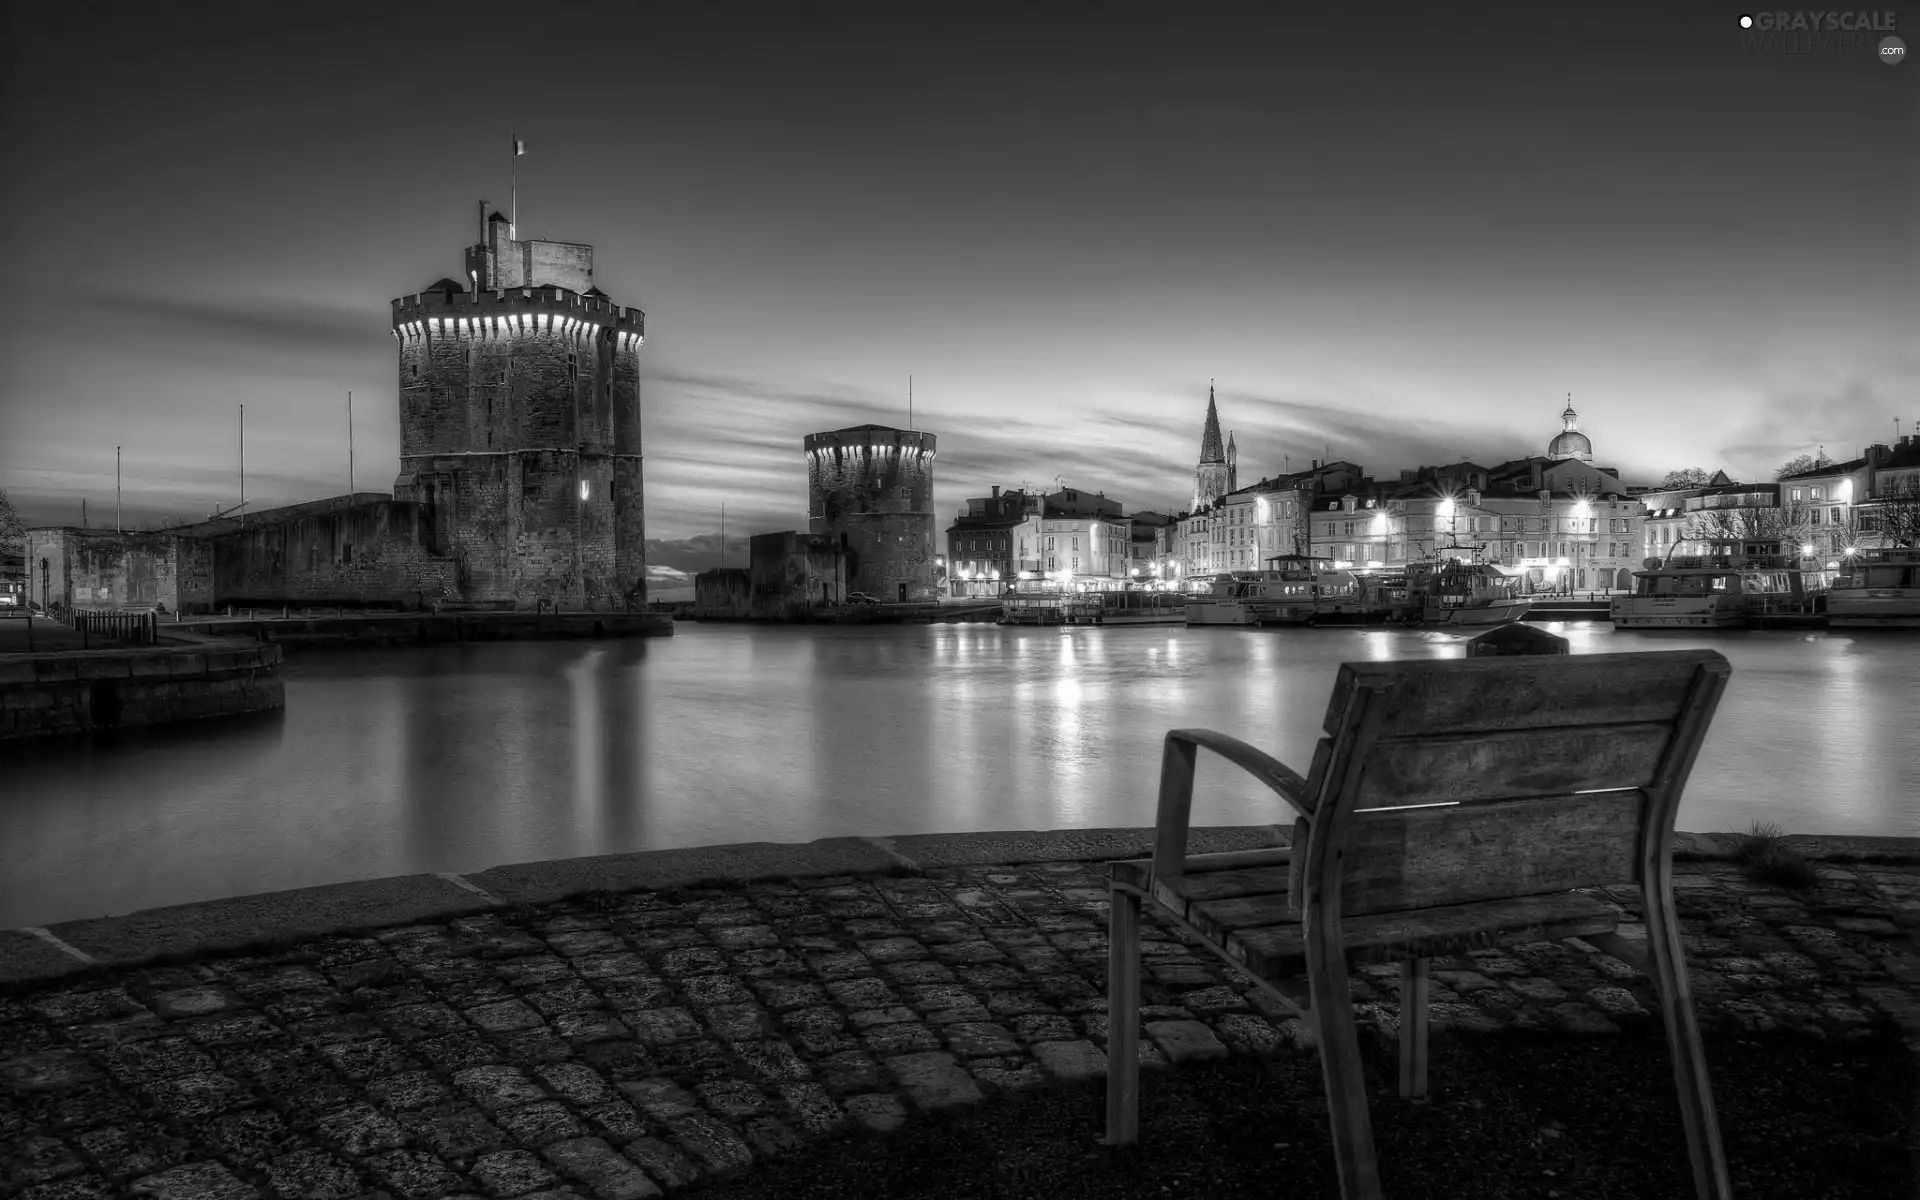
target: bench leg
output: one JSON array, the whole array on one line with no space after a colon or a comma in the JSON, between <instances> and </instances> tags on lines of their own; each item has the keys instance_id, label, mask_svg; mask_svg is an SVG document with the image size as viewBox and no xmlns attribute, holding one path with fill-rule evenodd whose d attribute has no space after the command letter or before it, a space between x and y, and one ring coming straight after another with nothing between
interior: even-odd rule
<instances>
[{"instance_id":1,"label":"bench leg","mask_svg":"<svg viewBox=\"0 0 1920 1200\"><path fill-rule=\"evenodd\" d=\"M1676 1082L1698 1200L1731 1200L1732 1193L1692 1000L1677 917L1669 888L1650 886L1642 889L1647 927L1647 947Z\"/></svg>"},{"instance_id":2,"label":"bench leg","mask_svg":"<svg viewBox=\"0 0 1920 1200\"><path fill-rule=\"evenodd\" d=\"M1133 1145L1138 1139L1139 1066L1140 946L1139 939L1140 897L1119 888L1110 889L1107 1120L1107 1144L1117 1146Z\"/></svg>"},{"instance_id":3,"label":"bench leg","mask_svg":"<svg viewBox=\"0 0 1920 1200\"><path fill-rule=\"evenodd\" d=\"M1344 970L1343 953L1332 959L1331 969L1322 968L1309 947L1309 981L1333 1143L1342 1200L1382 1200L1364 1074L1361 1060L1348 978Z\"/></svg>"},{"instance_id":4,"label":"bench leg","mask_svg":"<svg viewBox=\"0 0 1920 1200\"><path fill-rule=\"evenodd\" d=\"M1407 1098L1426 1097L1429 1023L1429 960L1424 957L1403 961L1400 984L1400 1096Z\"/></svg>"}]
</instances>

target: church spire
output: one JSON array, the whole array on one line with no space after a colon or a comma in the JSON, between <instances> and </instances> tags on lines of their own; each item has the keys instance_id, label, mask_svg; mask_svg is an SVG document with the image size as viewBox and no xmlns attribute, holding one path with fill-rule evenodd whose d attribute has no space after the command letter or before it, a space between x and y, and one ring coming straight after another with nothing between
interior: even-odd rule
<instances>
[{"instance_id":1,"label":"church spire","mask_svg":"<svg viewBox=\"0 0 1920 1200\"><path fill-rule=\"evenodd\" d=\"M1201 464L1225 462L1225 455L1216 408L1214 388L1210 380L1208 407L1203 432L1200 460Z\"/></svg>"}]
</instances>

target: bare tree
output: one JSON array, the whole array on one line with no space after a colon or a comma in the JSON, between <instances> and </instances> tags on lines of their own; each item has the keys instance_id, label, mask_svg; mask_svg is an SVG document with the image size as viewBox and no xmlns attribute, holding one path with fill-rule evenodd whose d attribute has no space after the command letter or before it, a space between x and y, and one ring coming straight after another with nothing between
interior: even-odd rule
<instances>
[{"instance_id":1,"label":"bare tree","mask_svg":"<svg viewBox=\"0 0 1920 1200\"><path fill-rule=\"evenodd\" d=\"M1660 484L1663 489L1674 489L1707 486L1711 479L1711 473L1700 467L1688 467L1669 471Z\"/></svg>"},{"instance_id":2,"label":"bare tree","mask_svg":"<svg viewBox=\"0 0 1920 1200\"><path fill-rule=\"evenodd\" d=\"M1871 504L1871 522L1880 536L1884 545L1898 547L1920 547L1920 476L1907 475L1890 481L1882 496Z\"/></svg>"},{"instance_id":3,"label":"bare tree","mask_svg":"<svg viewBox=\"0 0 1920 1200\"><path fill-rule=\"evenodd\" d=\"M25 524L8 498L5 489L0 489L0 554L13 555L25 555Z\"/></svg>"}]
</instances>

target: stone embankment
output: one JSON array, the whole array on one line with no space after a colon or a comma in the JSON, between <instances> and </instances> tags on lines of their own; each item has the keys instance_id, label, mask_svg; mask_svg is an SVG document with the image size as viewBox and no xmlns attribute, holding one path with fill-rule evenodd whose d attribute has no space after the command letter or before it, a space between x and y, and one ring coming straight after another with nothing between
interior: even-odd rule
<instances>
[{"instance_id":1,"label":"stone embankment","mask_svg":"<svg viewBox=\"0 0 1920 1200\"><path fill-rule=\"evenodd\" d=\"M161 626L163 636L177 631L203 635L250 638L258 641L303 646L428 643L433 642L524 640L672 636L673 622L670 614L647 612L563 612L469 611L463 612L351 613L317 616L191 617Z\"/></svg>"},{"instance_id":2,"label":"stone embankment","mask_svg":"<svg viewBox=\"0 0 1920 1200\"><path fill-rule=\"evenodd\" d=\"M225 641L212 641L186 646L133 647L0 655L0 740L84 733L278 709L284 706L284 686L279 673L283 653L277 646Z\"/></svg>"},{"instance_id":3,"label":"stone embankment","mask_svg":"<svg viewBox=\"0 0 1920 1200\"><path fill-rule=\"evenodd\" d=\"M1001 1093L1102 1077L1106 1069L1106 860L1149 853L1150 829L861 839L630 854L318 888L0 933L0 1089L0 1194L25 1200L129 1194L232 1197L322 1195L652 1197L746 1169L844 1129L883 1130ZM1676 887L1698 1011L1708 1030L1800 1029L1839 1040L1894 1026L1920 1048L1920 841L1788 838L1824 866L1818 887L1793 893L1748 881L1730 861L1725 838L1681 835ZM1535 1029L1566 1037L1606 1038L1655 1019L1650 984L1610 956L1576 943L1517 946L1436 964L1430 991L1437 1037L1451 1030ZM1143 1059L1155 1067L1311 1046L1311 1031L1173 929L1150 919L1144 926ZM1355 976L1351 993L1364 1029L1383 1039L1394 1031L1397 974L1389 968ZM1284 844L1285 829L1195 830L1194 853ZM1632 894L1611 896L1634 919Z\"/></svg>"}]
</instances>

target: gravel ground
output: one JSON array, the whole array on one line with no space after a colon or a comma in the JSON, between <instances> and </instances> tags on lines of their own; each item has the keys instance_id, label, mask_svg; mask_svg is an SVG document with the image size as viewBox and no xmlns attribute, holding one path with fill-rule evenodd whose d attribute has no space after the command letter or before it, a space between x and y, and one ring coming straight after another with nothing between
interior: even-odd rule
<instances>
[{"instance_id":1,"label":"gravel ground","mask_svg":"<svg viewBox=\"0 0 1920 1200\"><path fill-rule=\"evenodd\" d=\"M920 1200L1039 1197L1051 1200L1338 1196L1316 1055L1293 1053L1264 1061L1243 1059L1143 1076L1142 1143L1121 1154L1097 1145L1105 1113L1102 1090L1042 1088L992 1101L958 1116L916 1119L892 1134L849 1136L686 1194L699 1200L761 1200L858 1195ZM1653 1031L1589 1041L1509 1033L1435 1041L1429 1103L1408 1104L1395 1097L1388 1054L1371 1046L1374 1127L1388 1197L1648 1199L1694 1195L1665 1047ZM1916 1077L1913 1060L1891 1034L1841 1044L1785 1033L1707 1040L1709 1064L1735 1191L1746 1200L1910 1197L1917 1193L1911 1146Z\"/></svg>"}]
</instances>

